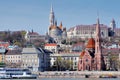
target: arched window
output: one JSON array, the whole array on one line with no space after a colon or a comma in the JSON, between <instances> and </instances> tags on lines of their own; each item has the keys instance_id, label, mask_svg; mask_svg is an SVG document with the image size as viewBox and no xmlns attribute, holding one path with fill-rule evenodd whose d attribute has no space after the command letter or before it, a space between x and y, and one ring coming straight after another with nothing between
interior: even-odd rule
<instances>
[{"instance_id":1,"label":"arched window","mask_svg":"<svg viewBox=\"0 0 120 80\"><path fill-rule=\"evenodd\" d=\"M82 60L80 62L82 65Z\"/></svg>"}]
</instances>

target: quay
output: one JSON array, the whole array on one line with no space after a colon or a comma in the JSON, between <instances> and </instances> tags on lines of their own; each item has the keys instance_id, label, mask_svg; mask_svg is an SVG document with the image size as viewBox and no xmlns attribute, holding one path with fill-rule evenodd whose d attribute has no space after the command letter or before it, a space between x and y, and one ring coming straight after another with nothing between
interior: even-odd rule
<instances>
[{"instance_id":1,"label":"quay","mask_svg":"<svg viewBox=\"0 0 120 80\"><path fill-rule=\"evenodd\" d=\"M55 77L74 77L87 78L98 78L102 75L106 75L115 76L119 78L120 78L120 71L44 71L46 72L41 72L37 73L39 74L39 77L52 77L50 78Z\"/></svg>"}]
</instances>

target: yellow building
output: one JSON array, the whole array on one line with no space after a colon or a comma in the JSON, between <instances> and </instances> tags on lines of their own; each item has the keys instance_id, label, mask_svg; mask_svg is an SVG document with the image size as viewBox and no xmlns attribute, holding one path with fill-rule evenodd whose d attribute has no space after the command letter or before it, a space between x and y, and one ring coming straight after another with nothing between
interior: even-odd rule
<instances>
[{"instance_id":1,"label":"yellow building","mask_svg":"<svg viewBox=\"0 0 120 80\"><path fill-rule=\"evenodd\" d=\"M2 48L0 48L0 63L3 62L4 64L5 57L4 59L5 55L6 49Z\"/></svg>"}]
</instances>

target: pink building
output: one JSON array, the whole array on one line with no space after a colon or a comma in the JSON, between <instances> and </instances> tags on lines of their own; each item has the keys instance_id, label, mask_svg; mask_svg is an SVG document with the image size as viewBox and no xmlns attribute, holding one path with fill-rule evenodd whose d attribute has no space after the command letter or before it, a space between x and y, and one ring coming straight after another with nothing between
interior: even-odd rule
<instances>
[{"instance_id":1,"label":"pink building","mask_svg":"<svg viewBox=\"0 0 120 80\"><path fill-rule=\"evenodd\" d=\"M91 38L89 40L86 46L85 50L84 50L81 52L79 61L78 66L78 70L81 71L88 70L89 71L94 70L101 71L99 70L104 70L105 65L104 67L104 61L102 60L104 60L102 55L101 52L102 54L101 50L100 35L100 27L99 20L98 18L96 28L96 32L95 39Z\"/></svg>"}]
</instances>

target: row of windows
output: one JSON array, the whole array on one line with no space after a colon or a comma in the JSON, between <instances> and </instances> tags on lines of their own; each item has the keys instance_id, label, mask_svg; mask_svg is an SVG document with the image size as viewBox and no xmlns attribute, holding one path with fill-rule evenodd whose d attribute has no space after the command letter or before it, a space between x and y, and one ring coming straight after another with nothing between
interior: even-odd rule
<instances>
[{"instance_id":1,"label":"row of windows","mask_svg":"<svg viewBox=\"0 0 120 80\"><path fill-rule=\"evenodd\" d=\"M21 64L24 66L37 66L37 64Z\"/></svg>"},{"instance_id":2,"label":"row of windows","mask_svg":"<svg viewBox=\"0 0 120 80\"><path fill-rule=\"evenodd\" d=\"M28 56L27 54L26 56L22 56L22 58L37 58L37 56L33 55Z\"/></svg>"},{"instance_id":3,"label":"row of windows","mask_svg":"<svg viewBox=\"0 0 120 80\"><path fill-rule=\"evenodd\" d=\"M63 60L77 60L77 57L62 57ZM54 58L52 59L55 60L58 58L56 57Z\"/></svg>"},{"instance_id":4,"label":"row of windows","mask_svg":"<svg viewBox=\"0 0 120 80\"><path fill-rule=\"evenodd\" d=\"M25 59L27 60L23 60L23 62L37 62L37 60L35 59Z\"/></svg>"},{"instance_id":5,"label":"row of windows","mask_svg":"<svg viewBox=\"0 0 120 80\"><path fill-rule=\"evenodd\" d=\"M76 66L78 65L77 62L73 62L73 65ZM55 65L57 63L54 62L53 64Z\"/></svg>"},{"instance_id":6,"label":"row of windows","mask_svg":"<svg viewBox=\"0 0 120 80\"><path fill-rule=\"evenodd\" d=\"M6 56L6 58L21 58L21 56Z\"/></svg>"},{"instance_id":7,"label":"row of windows","mask_svg":"<svg viewBox=\"0 0 120 80\"><path fill-rule=\"evenodd\" d=\"M8 60L8 62L15 62L13 63L21 62L21 60Z\"/></svg>"}]
</instances>

